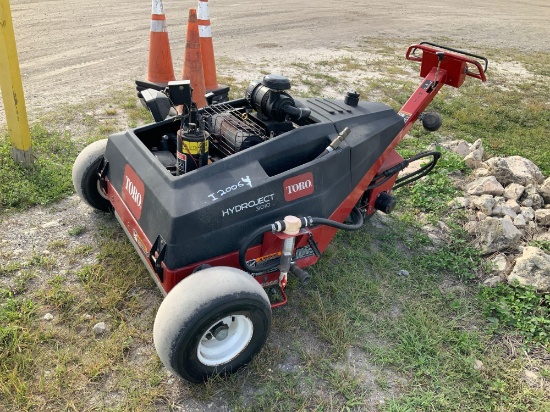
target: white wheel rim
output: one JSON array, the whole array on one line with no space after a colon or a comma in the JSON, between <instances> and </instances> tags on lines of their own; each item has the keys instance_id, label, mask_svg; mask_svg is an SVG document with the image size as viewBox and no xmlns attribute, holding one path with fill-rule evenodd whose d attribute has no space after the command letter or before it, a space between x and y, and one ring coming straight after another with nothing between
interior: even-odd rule
<instances>
[{"instance_id":1,"label":"white wheel rim","mask_svg":"<svg viewBox=\"0 0 550 412\"><path fill-rule=\"evenodd\" d=\"M253 323L247 316L241 315L232 315L224 318L212 324L201 338L197 348L197 356L200 362L207 366L218 366L229 362L237 357L249 344L253 334Z\"/></svg>"}]
</instances>

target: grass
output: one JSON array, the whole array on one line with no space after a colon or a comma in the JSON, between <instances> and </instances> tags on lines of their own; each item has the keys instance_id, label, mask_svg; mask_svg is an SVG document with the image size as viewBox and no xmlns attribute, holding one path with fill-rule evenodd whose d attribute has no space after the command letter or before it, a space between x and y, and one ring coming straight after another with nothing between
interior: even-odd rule
<instances>
[{"instance_id":1,"label":"grass","mask_svg":"<svg viewBox=\"0 0 550 412\"><path fill-rule=\"evenodd\" d=\"M539 293L532 287L523 287L517 284L511 286L505 285L498 285L494 288L488 288L481 291L482 298L485 303L484 311L493 325L494 330L498 330L504 327L511 327L517 330L531 342L540 343L545 346L550 347L550 294L546 293Z\"/></svg>"},{"instance_id":2,"label":"grass","mask_svg":"<svg viewBox=\"0 0 550 412\"><path fill-rule=\"evenodd\" d=\"M44 115L42 120L31 125L31 137L33 154L36 159L30 169L14 163L11 153L11 144L7 133L0 134L0 206L0 214L14 210L20 210L31 206L48 204L59 200L74 191L71 179L72 164L77 155L85 145L102 138L125 127L134 127L139 123L149 121L150 117L144 109L136 104L135 94L129 91L114 93L115 97L112 102L97 101L92 104L68 106L62 113ZM113 118L119 111L125 111L119 118Z\"/></svg>"},{"instance_id":3,"label":"grass","mask_svg":"<svg viewBox=\"0 0 550 412\"><path fill-rule=\"evenodd\" d=\"M76 144L63 132L51 131L38 124L31 127L31 138L34 143L33 150L36 160L31 168L26 168L14 164L10 151L11 145L6 135L2 136L0 143L0 174L2 178L0 182L0 210L19 209L35 205L49 203L60 199L73 191L72 184L68 176L70 176L72 163L78 152Z\"/></svg>"},{"instance_id":4,"label":"grass","mask_svg":"<svg viewBox=\"0 0 550 412\"><path fill-rule=\"evenodd\" d=\"M550 94L550 84L540 76L517 85L510 85L509 89L503 89L495 86L500 76L496 75L488 85L474 84L470 83L463 88L457 96L453 96L452 100L448 98L448 92L443 95L444 99L439 100L434 106L443 116L446 122L446 128L459 138L464 138L470 141L481 138L485 144L486 148L494 155L505 156L515 155L519 153L535 162L546 175L550 174L550 140L548 139L550 127L550 111L548 107L547 99ZM476 108L472 107L472 100L476 100Z\"/></svg>"},{"instance_id":5,"label":"grass","mask_svg":"<svg viewBox=\"0 0 550 412\"><path fill-rule=\"evenodd\" d=\"M78 236L86 232L87 230L86 226L82 225L79 225L68 230L68 234L72 236Z\"/></svg>"},{"instance_id":6,"label":"grass","mask_svg":"<svg viewBox=\"0 0 550 412\"><path fill-rule=\"evenodd\" d=\"M153 287L140 261L111 216L100 230L98 263L82 266L78 272L65 275L53 275L40 287L28 288L24 294L3 287L1 291L5 299L0 307L0 354L4 360L0 367L0 398L9 400L7 405L14 410L64 410L68 408L85 411L89 406L90 398L96 398L95 403L101 409L107 408L110 402L117 401L119 410L146 409L165 393L161 384L163 373L159 366L159 361L153 357L149 333L154 313L146 302L138 300L139 292ZM38 274L43 269L56 273L56 264L33 258L27 269ZM104 335L97 337L92 333L92 326L102 319L109 327ZM45 313L54 313L54 319L49 323L42 318ZM107 386L106 378L113 379L117 384ZM129 358L139 367L128 368ZM110 270L117 267L116 275ZM31 277L25 283L32 283ZM156 305L161 300L158 295ZM105 391L98 396L97 391Z\"/></svg>"},{"instance_id":7,"label":"grass","mask_svg":"<svg viewBox=\"0 0 550 412\"><path fill-rule=\"evenodd\" d=\"M162 298L113 216L98 214L99 228L83 222L64 230L46 246L51 254L36 253L16 259L0 244L0 410L163 410L225 408L236 411L278 410L483 411L544 411L550 408L550 366L542 326L547 327L542 296L506 284L493 289L480 289L478 282L485 274L485 264L462 229L463 215L446 204L459 193L453 186L453 177L468 173L461 159L446 152L433 174L396 192L401 202L390 219L376 218L358 232L340 232L311 271L312 283L301 287L292 278L288 288L289 304L274 311L273 328L267 345L247 368L225 379L215 379L203 385L191 385L167 375L154 351L151 337L153 318ZM443 138L481 139L491 155L519 154L532 159L548 176L548 114L543 111L548 97L548 55L508 52L504 55L531 71L533 77L519 79L497 70L488 73L490 81L485 85L469 82L459 91L446 91L434 103L445 119L442 130L432 135L415 128L399 148L405 156L424 150L428 144ZM37 162L32 170L20 169L10 161L6 137L0 147L0 207L13 212L35 205L52 203L72 192L70 168L77 152L86 144L122 127L133 126L148 119L128 91L112 101L100 101L46 116L33 129L33 141ZM399 109L419 81L409 73L414 65L402 59L403 47L396 49L384 41L366 43L350 57L341 56L334 60L293 64L296 94L326 95L353 87L361 91L363 98L377 99ZM435 246L421 228L441 223L450 229L444 242ZM249 83L228 77L219 83L235 83L234 98L244 91ZM108 331L95 337L92 326L103 320ZM503 60L501 51L489 51L489 57ZM550 251L547 241L532 244ZM354 80L345 73L365 73ZM42 318L48 312L54 316L50 322Z\"/></svg>"}]
</instances>

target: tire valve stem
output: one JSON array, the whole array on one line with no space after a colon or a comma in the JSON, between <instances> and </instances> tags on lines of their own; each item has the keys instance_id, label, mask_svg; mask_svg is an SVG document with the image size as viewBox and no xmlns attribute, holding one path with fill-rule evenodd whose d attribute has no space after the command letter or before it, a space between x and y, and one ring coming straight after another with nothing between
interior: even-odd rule
<instances>
[{"instance_id":1,"label":"tire valve stem","mask_svg":"<svg viewBox=\"0 0 550 412\"><path fill-rule=\"evenodd\" d=\"M285 228L284 233L290 237L284 239L281 257L279 267L279 286L283 289L286 287L288 275L291 266L293 253L295 242L295 237L300 231L302 220L294 216L287 216L284 218Z\"/></svg>"}]
</instances>

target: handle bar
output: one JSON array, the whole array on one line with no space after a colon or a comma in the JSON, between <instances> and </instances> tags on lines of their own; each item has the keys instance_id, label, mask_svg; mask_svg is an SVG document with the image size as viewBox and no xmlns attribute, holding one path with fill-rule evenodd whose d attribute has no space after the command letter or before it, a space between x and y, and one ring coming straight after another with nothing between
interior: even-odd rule
<instances>
[{"instance_id":1,"label":"handle bar","mask_svg":"<svg viewBox=\"0 0 550 412\"><path fill-rule=\"evenodd\" d=\"M469 70L466 70L465 74L472 77L477 78L483 81L486 81L485 73L488 66L488 61L486 57L481 56L444 46L443 46L428 42L423 42L409 47L406 54L406 59L408 60L421 62L423 58L415 55L415 54L418 49L428 53L434 54L439 50L437 49L451 51L451 56L455 59L462 62L473 65L477 68L477 72L473 72ZM473 58L480 60L485 63L483 68L479 61L472 59Z\"/></svg>"}]
</instances>

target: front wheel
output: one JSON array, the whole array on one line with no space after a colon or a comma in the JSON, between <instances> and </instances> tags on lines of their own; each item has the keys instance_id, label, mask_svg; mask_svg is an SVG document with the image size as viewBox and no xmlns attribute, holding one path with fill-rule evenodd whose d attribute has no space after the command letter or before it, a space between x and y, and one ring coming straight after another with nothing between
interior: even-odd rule
<instances>
[{"instance_id":1,"label":"front wheel","mask_svg":"<svg viewBox=\"0 0 550 412\"><path fill-rule=\"evenodd\" d=\"M77 157L73 165L72 174L72 179L75 190L79 197L89 205L101 211L109 211L111 207L110 203L100 186L98 171L99 165L103 159L107 143L107 139L101 139L87 146Z\"/></svg>"},{"instance_id":2,"label":"front wheel","mask_svg":"<svg viewBox=\"0 0 550 412\"><path fill-rule=\"evenodd\" d=\"M257 281L250 275L238 269L227 267L213 267L196 272L184 279L173 288L162 303L156 316L153 332L156 350L164 365L173 373L191 382L202 382L213 376L233 373L249 362L262 348L269 334L271 322L271 306L266 293Z\"/></svg>"}]
</instances>

